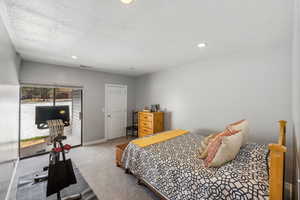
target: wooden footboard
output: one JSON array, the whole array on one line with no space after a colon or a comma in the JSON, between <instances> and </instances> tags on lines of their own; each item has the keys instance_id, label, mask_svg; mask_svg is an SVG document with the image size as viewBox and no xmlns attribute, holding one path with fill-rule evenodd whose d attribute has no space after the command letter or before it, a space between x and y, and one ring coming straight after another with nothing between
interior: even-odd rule
<instances>
[{"instance_id":1,"label":"wooden footboard","mask_svg":"<svg viewBox=\"0 0 300 200\"><path fill-rule=\"evenodd\" d=\"M287 121L282 120L280 122L279 120L280 127L278 143L276 144L269 144L269 148L270 152L269 156L269 199L272 200L280 200L284 199L284 185L285 163L285 152L287 151L286 144L286 125Z\"/></svg>"}]
</instances>

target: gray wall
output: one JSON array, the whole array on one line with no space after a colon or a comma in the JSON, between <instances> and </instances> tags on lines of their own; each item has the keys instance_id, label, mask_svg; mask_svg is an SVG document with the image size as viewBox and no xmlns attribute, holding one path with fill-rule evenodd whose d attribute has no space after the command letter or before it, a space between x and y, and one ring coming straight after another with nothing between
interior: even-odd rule
<instances>
[{"instance_id":1,"label":"gray wall","mask_svg":"<svg viewBox=\"0 0 300 200\"><path fill-rule=\"evenodd\" d=\"M17 143L18 139L18 118L19 98L18 73L20 62L20 58L16 54L4 25L2 20L0 17L0 171L5 173L1 173L0 186L0 199L5 199L8 189L9 184L11 179L14 166L13 162L9 162L9 161L17 159L18 155L18 147Z\"/></svg>"},{"instance_id":2,"label":"gray wall","mask_svg":"<svg viewBox=\"0 0 300 200\"><path fill-rule=\"evenodd\" d=\"M19 82L18 77L19 70L20 64L20 57L16 55L15 49L13 47L11 41L4 25L0 17L0 84L11 85L18 85Z\"/></svg>"},{"instance_id":3,"label":"gray wall","mask_svg":"<svg viewBox=\"0 0 300 200\"><path fill-rule=\"evenodd\" d=\"M223 130L226 125L232 122L245 118L249 120L250 124L250 140L254 142L263 143L277 142L278 136L278 126L277 121L283 119L288 121L289 129L292 125L291 116L291 58L289 50L282 50L263 53L259 52L246 55L236 55L229 58L221 58L217 60L196 63L186 66L147 75L139 78L137 84L137 107L142 107L151 104L160 104L163 109L167 110L166 128L183 128L191 130L196 129ZM288 155L289 158L287 163L290 167L290 155ZM289 141L291 141L291 135L288 133Z\"/></svg>"},{"instance_id":4,"label":"gray wall","mask_svg":"<svg viewBox=\"0 0 300 200\"><path fill-rule=\"evenodd\" d=\"M281 51L276 52L245 56L239 55L224 59L193 64L183 67L147 75L139 78L137 85L137 106L139 107L155 103L161 104L161 107L167 109L170 113L170 118L167 123L167 127L194 129L198 128L222 130L226 124L240 119L247 118L250 122L251 133L250 140L258 142L268 142L276 140L278 131L276 122L281 119L291 121L291 80L290 55Z\"/></svg>"},{"instance_id":5,"label":"gray wall","mask_svg":"<svg viewBox=\"0 0 300 200\"><path fill-rule=\"evenodd\" d=\"M105 106L105 83L118 84L123 84L128 86L128 120L131 120L130 111L135 108L135 79L131 77L93 71L84 70L68 67L58 66L27 61L23 61L20 72L20 83L29 83L42 84L83 86L84 87L83 98L83 107L84 119L83 136L84 142L90 142L101 139L104 139L105 135L104 122L104 114L102 110Z\"/></svg>"},{"instance_id":6,"label":"gray wall","mask_svg":"<svg viewBox=\"0 0 300 200\"><path fill-rule=\"evenodd\" d=\"M4 25L0 17L0 111L0 128L1 132L0 137L0 162L11 160L17 158L17 145L16 145L18 138L18 119L19 97L19 84L18 77L20 62L20 58L16 54ZM4 153L4 151L9 153Z\"/></svg>"},{"instance_id":7,"label":"gray wall","mask_svg":"<svg viewBox=\"0 0 300 200\"><path fill-rule=\"evenodd\" d=\"M298 196L298 199L300 199L300 195L299 193L300 187L298 182L299 178L300 155L300 148L299 144L300 140L300 55L299 57L300 51L300 0L295 0L294 19L293 43L292 62L292 103L293 121L294 125L293 134L294 147L293 151L294 155L294 161L293 165L295 170L294 181L294 196Z\"/></svg>"}]
</instances>

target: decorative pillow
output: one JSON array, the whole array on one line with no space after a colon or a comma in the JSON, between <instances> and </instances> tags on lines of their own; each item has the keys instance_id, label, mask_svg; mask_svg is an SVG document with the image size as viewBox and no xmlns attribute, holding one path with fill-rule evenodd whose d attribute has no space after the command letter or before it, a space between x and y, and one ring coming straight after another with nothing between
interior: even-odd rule
<instances>
[{"instance_id":1,"label":"decorative pillow","mask_svg":"<svg viewBox=\"0 0 300 200\"><path fill-rule=\"evenodd\" d=\"M231 130L229 131L237 130L241 130L243 136L243 140L242 145L245 145L247 143L249 132L249 125L248 121L244 119L245 120L241 120L231 124L227 126L227 129Z\"/></svg>"},{"instance_id":2,"label":"decorative pillow","mask_svg":"<svg viewBox=\"0 0 300 200\"><path fill-rule=\"evenodd\" d=\"M207 164L208 167L218 167L224 164L229 161L233 160L235 158L239 151L241 146L242 146L243 136L242 132L237 132L239 133L230 136L226 136L222 137L221 142L221 144L212 161L208 163Z\"/></svg>"},{"instance_id":3,"label":"decorative pillow","mask_svg":"<svg viewBox=\"0 0 300 200\"><path fill-rule=\"evenodd\" d=\"M200 154L200 158L203 159L207 157L207 148L209 144L219 133L214 133L216 134L212 134L204 138L201 142L200 149L199 148Z\"/></svg>"},{"instance_id":4,"label":"decorative pillow","mask_svg":"<svg viewBox=\"0 0 300 200\"><path fill-rule=\"evenodd\" d=\"M222 141L223 137L227 136L231 136L236 134L240 132L240 130L236 131L236 130L229 131L231 130L226 129L226 130L216 136L209 144L207 148L208 154L205 160L205 164L206 166L210 166L210 164L214 159L222 143Z\"/></svg>"}]
</instances>

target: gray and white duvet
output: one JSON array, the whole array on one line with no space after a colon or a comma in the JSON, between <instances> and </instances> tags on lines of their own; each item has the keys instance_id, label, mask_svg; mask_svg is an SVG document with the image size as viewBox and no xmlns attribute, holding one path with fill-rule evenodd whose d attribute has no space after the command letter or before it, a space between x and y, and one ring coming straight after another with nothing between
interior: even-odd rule
<instances>
[{"instance_id":1,"label":"gray and white duvet","mask_svg":"<svg viewBox=\"0 0 300 200\"><path fill-rule=\"evenodd\" d=\"M155 144L142 148L134 144L130 143L125 150L122 158L123 166L128 169L136 176L144 180L152 186L168 199L173 200L211 199L268 199L269 188L268 187L268 173L266 159L268 152L267 146L259 144L248 144L242 147L239 153L235 159L218 168L205 168L203 160L199 159L199 154L198 150L202 136L198 134L189 133L161 143Z\"/></svg>"}]
</instances>

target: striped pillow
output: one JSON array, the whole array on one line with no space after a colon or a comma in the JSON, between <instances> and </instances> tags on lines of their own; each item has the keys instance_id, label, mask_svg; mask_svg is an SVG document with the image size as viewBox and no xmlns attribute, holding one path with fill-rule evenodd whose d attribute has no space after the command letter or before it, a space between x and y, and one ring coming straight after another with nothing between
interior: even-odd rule
<instances>
[{"instance_id":1,"label":"striped pillow","mask_svg":"<svg viewBox=\"0 0 300 200\"><path fill-rule=\"evenodd\" d=\"M199 158L204 159L207 157L208 153L208 146L211 141L213 141L214 138L219 134L221 133L215 133L217 134L212 134L204 138L201 142L200 149L199 147L200 154Z\"/></svg>"},{"instance_id":2,"label":"striped pillow","mask_svg":"<svg viewBox=\"0 0 300 200\"><path fill-rule=\"evenodd\" d=\"M236 134L240 132L240 130L229 130L227 129L225 130L214 138L214 140L210 143L209 144L207 150L208 148L208 154L204 162L205 162L205 166L210 166L211 161L212 162L216 155L221 145L223 137L226 136L230 136Z\"/></svg>"}]
</instances>

